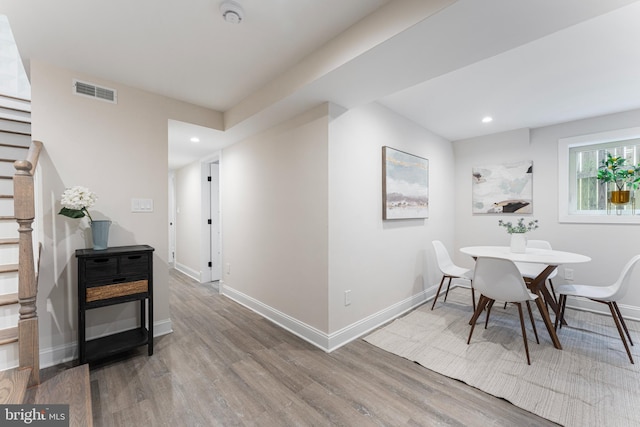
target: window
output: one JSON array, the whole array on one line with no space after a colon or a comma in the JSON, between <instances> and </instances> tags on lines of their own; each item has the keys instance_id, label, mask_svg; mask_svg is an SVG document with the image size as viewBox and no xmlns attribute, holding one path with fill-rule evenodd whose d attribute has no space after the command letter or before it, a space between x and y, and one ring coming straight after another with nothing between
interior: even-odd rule
<instances>
[{"instance_id":1,"label":"window","mask_svg":"<svg viewBox=\"0 0 640 427\"><path fill-rule=\"evenodd\" d=\"M608 152L613 156L626 158L629 165L637 165L640 161L640 127L622 130L562 139L559 142L559 214L560 222L628 223L640 223L640 203L636 207L633 200L627 204L612 204L608 202L611 185L600 182L597 178L598 169Z\"/></svg>"}]
</instances>

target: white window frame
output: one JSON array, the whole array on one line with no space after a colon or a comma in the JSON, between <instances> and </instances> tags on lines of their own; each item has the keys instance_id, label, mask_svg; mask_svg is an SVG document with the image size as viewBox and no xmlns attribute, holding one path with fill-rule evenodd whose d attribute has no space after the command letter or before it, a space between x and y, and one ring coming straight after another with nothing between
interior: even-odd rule
<instances>
[{"instance_id":1,"label":"white window frame","mask_svg":"<svg viewBox=\"0 0 640 427\"><path fill-rule=\"evenodd\" d=\"M570 181L569 152L570 148L584 146L607 143L617 141L622 141L640 138L640 127L624 129L559 139L558 144L558 180L559 190L558 194L559 222L564 223L580 223L625 224L640 224L640 205L636 206L636 215L621 215L601 213L602 214L586 213L571 213L569 204L570 188Z\"/></svg>"}]
</instances>

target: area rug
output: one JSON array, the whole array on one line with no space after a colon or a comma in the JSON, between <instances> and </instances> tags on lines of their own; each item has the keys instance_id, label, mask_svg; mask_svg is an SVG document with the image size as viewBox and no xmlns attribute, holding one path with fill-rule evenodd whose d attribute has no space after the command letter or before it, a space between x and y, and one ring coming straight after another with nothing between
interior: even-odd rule
<instances>
[{"instance_id":1,"label":"area rug","mask_svg":"<svg viewBox=\"0 0 640 427\"><path fill-rule=\"evenodd\" d=\"M446 302L439 301L434 310L430 310L431 304L426 304L368 335L364 340L391 353L418 363L427 368L504 399L519 407L565 426L640 426L640 326L637 322L626 321L636 347L631 347L636 364L630 363L612 318L608 316L567 309L567 325L560 329L558 334L564 350L555 349L537 310L533 307L540 343L536 344L532 328L525 313L525 321L532 365L527 365L516 305L509 304L505 310L502 304L496 303L492 310L488 329L484 329L484 314L480 317L470 344L466 343L470 328L468 322L472 314L468 289L456 288L451 290Z\"/></svg>"}]
</instances>

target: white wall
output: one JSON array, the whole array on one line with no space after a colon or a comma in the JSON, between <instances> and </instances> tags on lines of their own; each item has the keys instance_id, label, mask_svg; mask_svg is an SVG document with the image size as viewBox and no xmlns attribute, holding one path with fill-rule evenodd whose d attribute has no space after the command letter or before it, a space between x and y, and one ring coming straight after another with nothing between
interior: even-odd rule
<instances>
[{"instance_id":1,"label":"white wall","mask_svg":"<svg viewBox=\"0 0 640 427\"><path fill-rule=\"evenodd\" d=\"M630 258L639 253L640 226L632 224L570 224L558 222L558 140L562 138L633 127L640 121L640 110L626 112L534 129L530 130L521 130L486 136L454 143L457 166L455 184L456 192L456 247L483 244L507 244L509 237L497 224L498 219L505 215L471 215L471 168L475 166L520 160L533 160L533 218L540 220L540 228L530 234L531 238L549 240L555 249L577 252L592 257L592 262L571 265L575 278L572 283L609 284L616 280L621 269ZM623 314L638 318L640 313L640 287L634 286L622 302ZM471 265L471 259L456 252L456 261L460 264ZM557 283L563 283L563 267L560 267L560 273L556 279ZM594 304L594 308L607 310L607 306ZM636 271L635 280L640 280L640 271Z\"/></svg>"},{"instance_id":2,"label":"white wall","mask_svg":"<svg viewBox=\"0 0 640 427\"><path fill-rule=\"evenodd\" d=\"M201 230L202 226L202 168L200 162L194 162L180 169L175 172L176 191L175 195L176 199L176 268L199 281L201 277L200 265L201 251L200 242L202 238Z\"/></svg>"},{"instance_id":3,"label":"white wall","mask_svg":"<svg viewBox=\"0 0 640 427\"><path fill-rule=\"evenodd\" d=\"M452 147L450 143L377 104L346 111L336 106L323 105L281 125L262 135L224 149L221 160L221 168L224 274L222 292L268 317L322 348L330 351L423 301L433 292L440 278L432 255L431 240L438 239L453 247L453 204L447 184L455 167ZM382 221L382 148L384 144L430 159L430 219ZM351 290L352 304L344 305L344 290Z\"/></svg>"},{"instance_id":4,"label":"white wall","mask_svg":"<svg viewBox=\"0 0 640 427\"><path fill-rule=\"evenodd\" d=\"M451 254L458 264L470 267L474 264L471 258L461 254L456 250L462 246L483 245L508 245L510 237L502 228L498 228L497 220L508 216L491 214L472 215L472 168L476 166L504 164L522 160L533 160L533 179L534 217L540 219L541 227L529 236L544 239L551 236L545 220L539 218L540 208L539 202L542 198L547 199L539 185L538 176L551 174L555 177L557 173L548 163L548 159L532 158L529 129L522 129L513 131L490 135L466 141L458 141L453 144L455 153L456 173L451 177L455 207L454 211L456 251Z\"/></svg>"},{"instance_id":5,"label":"white wall","mask_svg":"<svg viewBox=\"0 0 640 427\"><path fill-rule=\"evenodd\" d=\"M44 246L39 280L38 311L40 322L41 365L46 366L76 357L77 325L77 263L74 255L76 249L90 247L87 219L74 220L58 215L60 196L66 186L83 185L96 192L99 198L92 212L96 219L107 218L113 221L109 241L110 246L148 244L154 247L154 315L157 331L161 333L171 331L168 299L168 208L168 166L167 121L173 119L221 129L222 118L220 113L60 68L38 61L31 61L33 138L44 142L44 151L41 158L43 190L43 219ZM88 316L88 336L94 336L131 326L135 321L136 304L125 304L93 310ZM74 78L118 89L118 103L114 104L72 95L72 82ZM130 212L131 198L148 198L154 200L154 211L150 213L134 213Z\"/></svg>"},{"instance_id":6,"label":"white wall","mask_svg":"<svg viewBox=\"0 0 640 427\"><path fill-rule=\"evenodd\" d=\"M386 320L397 311L424 300L431 288L439 282L440 276L433 258L431 240L439 239L452 250L454 230L452 187L449 183L455 169L452 146L449 142L378 104L370 105L345 112L335 111L330 124L329 163L329 330L330 334L354 335L343 328L356 330L377 325L376 320ZM429 159L429 219L382 220L382 146L387 146ZM351 290L351 305L344 306L344 290ZM356 326L364 321L367 325Z\"/></svg>"},{"instance_id":7,"label":"white wall","mask_svg":"<svg viewBox=\"0 0 640 427\"><path fill-rule=\"evenodd\" d=\"M282 323L290 322L287 327L294 330L299 326L321 331L327 331L328 221L328 172L327 149L328 129L327 106L323 105L286 122L264 133L238 143L223 150L220 163L223 270L221 289L223 293Z\"/></svg>"}]
</instances>

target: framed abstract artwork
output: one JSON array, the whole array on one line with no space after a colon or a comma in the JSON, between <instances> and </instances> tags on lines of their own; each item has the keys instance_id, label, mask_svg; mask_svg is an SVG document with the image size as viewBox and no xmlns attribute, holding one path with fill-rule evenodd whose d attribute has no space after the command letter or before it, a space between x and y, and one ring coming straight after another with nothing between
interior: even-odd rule
<instances>
[{"instance_id":1,"label":"framed abstract artwork","mask_svg":"<svg viewBox=\"0 0 640 427\"><path fill-rule=\"evenodd\" d=\"M472 167L472 214L494 214L498 213L511 214L529 214L533 213L532 196L533 161L523 161L507 164Z\"/></svg>"},{"instance_id":2,"label":"framed abstract artwork","mask_svg":"<svg viewBox=\"0 0 640 427\"><path fill-rule=\"evenodd\" d=\"M398 219L428 218L429 208L428 186L429 176L428 160L384 145L382 149L383 205L383 220Z\"/></svg>"}]
</instances>

